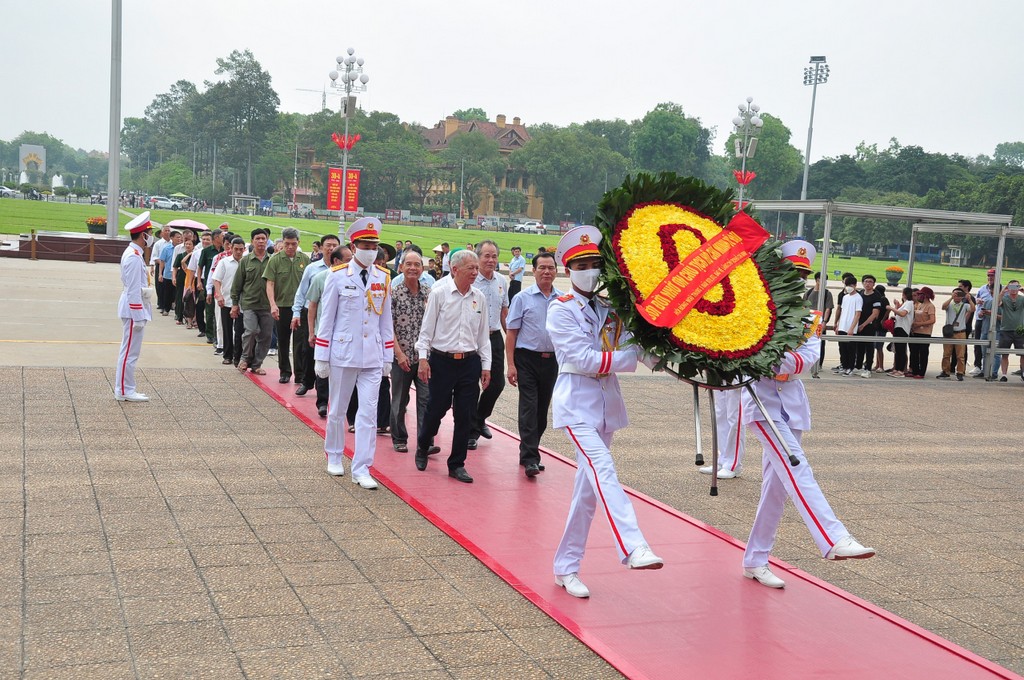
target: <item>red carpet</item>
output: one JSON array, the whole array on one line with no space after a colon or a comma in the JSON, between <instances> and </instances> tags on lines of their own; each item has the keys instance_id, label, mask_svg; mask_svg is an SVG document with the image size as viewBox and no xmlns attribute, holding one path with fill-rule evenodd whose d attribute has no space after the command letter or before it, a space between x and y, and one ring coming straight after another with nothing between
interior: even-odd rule
<instances>
[{"instance_id":1,"label":"red carpet","mask_svg":"<svg viewBox=\"0 0 1024 680\"><path fill-rule=\"evenodd\" d=\"M717 530L630 489L643 534L666 563L664 570L631 572L618 564L606 522L597 515L581 576L592 592L589 601L572 598L554 584L551 564L568 508L576 464L556 454L544 452L545 471L534 482L526 479L518 465L518 438L492 426L495 437L469 453L467 468L476 481L468 486L447 477L446 459L451 433L450 415L443 424L436 442L442 449L424 473L415 470L412 453L394 453L389 438L379 437L373 475L626 676L633 678L922 678L935 679L1013 678L1017 675L869 603L780 562L773 562L773 571L787 582L784 591L769 589L741 576L742 544ZM276 369L251 379L322 436L325 424L316 413L314 395L294 397L294 384L280 385Z\"/></svg>"}]
</instances>

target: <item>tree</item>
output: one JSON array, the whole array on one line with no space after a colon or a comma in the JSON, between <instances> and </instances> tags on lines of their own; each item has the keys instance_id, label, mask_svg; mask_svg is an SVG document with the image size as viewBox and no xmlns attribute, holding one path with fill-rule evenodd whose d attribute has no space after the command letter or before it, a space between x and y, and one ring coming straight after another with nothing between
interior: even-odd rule
<instances>
[{"instance_id":1,"label":"tree","mask_svg":"<svg viewBox=\"0 0 1024 680\"><path fill-rule=\"evenodd\" d=\"M524 213L528 205L528 197L522 192L510 189L506 189L498 192L495 198L495 204L497 212L510 216Z\"/></svg>"},{"instance_id":2,"label":"tree","mask_svg":"<svg viewBox=\"0 0 1024 680\"><path fill-rule=\"evenodd\" d=\"M832 232L832 237L846 244L858 244L863 255L870 246L901 243L909 243L911 230L910 222L889 219L844 217L837 220ZM924 201L921 197L905 192L881 192L872 189L858 188L850 188L836 199L842 202L909 207L921 207Z\"/></svg>"},{"instance_id":3,"label":"tree","mask_svg":"<svg viewBox=\"0 0 1024 680\"><path fill-rule=\"evenodd\" d=\"M998 162L1007 165L1020 167L1024 167L1024 142L1005 142L997 145L995 149L994 159Z\"/></svg>"},{"instance_id":4,"label":"tree","mask_svg":"<svg viewBox=\"0 0 1024 680\"><path fill-rule=\"evenodd\" d=\"M750 197L771 200L780 198L800 174L802 169L802 159L799 151L790 144L791 132L779 119L767 113L762 113L763 126L757 135L758 141L754 158L746 161L746 170L756 172L756 178L746 191ZM732 169L739 170L743 159L735 158L733 151L737 133L733 132L726 142L726 154L731 157Z\"/></svg>"},{"instance_id":5,"label":"tree","mask_svg":"<svg viewBox=\"0 0 1024 680\"><path fill-rule=\"evenodd\" d=\"M631 124L622 119L606 120L595 119L588 121L580 126L585 131L607 140L610 149L627 158L630 156L630 146L635 127L638 123Z\"/></svg>"},{"instance_id":6,"label":"tree","mask_svg":"<svg viewBox=\"0 0 1024 680\"><path fill-rule=\"evenodd\" d=\"M489 119L484 109L477 107L471 107L473 108L460 109L453 112L452 116L462 121L478 121L487 122Z\"/></svg>"},{"instance_id":7,"label":"tree","mask_svg":"<svg viewBox=\"0 0 1024 680\"><path fill-rule=\"evenodd\" d=\"M704 178L705 164L711 156L710 146L713 136L710 130L702 126L699 119L686 116L680 105L671 102L659 104L636 125L630 144L631 157L634 169L652 172L667 171Z\"/></svg>"}]
</instances>

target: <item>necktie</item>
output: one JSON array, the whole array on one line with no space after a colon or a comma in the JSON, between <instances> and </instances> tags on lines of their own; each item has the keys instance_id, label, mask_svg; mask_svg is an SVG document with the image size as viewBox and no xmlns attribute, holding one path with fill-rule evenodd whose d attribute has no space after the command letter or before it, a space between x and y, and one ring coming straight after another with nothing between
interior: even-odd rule
<instances>
[{"instance_id":1,"label":"necktie","mask_svg":"<svg viewBox=\"0 0 1024 680\"><path fill-rule=\"evenodd\" d=\"M598 319L600 318L598 312L595 300L591 298L588 303L594 314Z\"/></svg>"},{"instance_id":2,"label":"necktie","mask_svg":"<svg viewBox=\"0 0 1024 680\"><path fill-rule=\"evenodd\" d=\"M361 278L364 285L365 286L367 285L368 279L368 272L366 269L362 269L360 273Z\"/></svg>"}]
</instances>

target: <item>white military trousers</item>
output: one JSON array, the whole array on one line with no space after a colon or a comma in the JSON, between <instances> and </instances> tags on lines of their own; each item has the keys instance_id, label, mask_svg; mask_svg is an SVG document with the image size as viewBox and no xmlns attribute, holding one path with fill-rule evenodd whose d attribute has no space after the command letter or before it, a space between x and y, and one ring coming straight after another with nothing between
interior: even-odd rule
<instances>
[{"instance_id":1,"label":"white military trousers","mask_svg":"<svg viewBox=\"0 0 1024 680\"><path fill-rule=\"evenodd\" d=\"M620 561L624 564L633 550L646 542L639 528L633 506L619 482L610 450L612 433L599 431L587 424L563 428L576 450L577 468L570 508L563 535L554 558L554 573L559 576L578 572L583 557L592 520L597 509L607 518Z\"/></svg>"},{"instance_id":2,"label":"white military trousers","mask_svg":"<svg viewBox=\"0 0 1024 680\"><path fill-rule=\"evenodd\" d=\"M114 392L116 396L130 395L136 392L135 369L141 350L146 321L139 322L128 318L122 318L123 330L122 340L115 372Z\"/></svg>"},{"instance_id":3,"label":"white military trousers","mask_svg":"<svg viewBox=\"0 0 1024 680\"><path fill-rule=\"evenodd\" d=\"M743 567L749 569L767 565L769 556L784 509L786 498L791 498L822 555L826 556L835 543L849 534L844 525L838 520L816 481L801 446L802 431L792 431L784 421L775 423L790 449L801 463L792 467L784 450L765 421L753 421L749 425L763 445L763 479L760 499L743 559Z\"/></svg>"},{"instance_id":4,"label":"white military trousers","mask_svg":"<svg viewBox=\"0 0 1024 680\"><path fill-rule=\"evenodd\" d=\"M331 364L330 369L328 413L325 441L325 451L329 464L340 464L343 458L346 428L345 415L354 386L358 391L358 408L355 425L355 447L352 463L351 474L355 477L369 474L369 467L373 464L376 446L376 416L379 388L383 368L338 367Z\"/></svg>"},{"instance_id":5,"label":"white military trousers","mask_svg":"<svg viewBox=\"0 0 1024 680\"><path fill-rule=\"evenodd\" d=\"M719 450L718 469L740 473L742 467L744 449L743 412L741 389L715 391L715 404L716 426Z\"/></svg>"}]
</instances>

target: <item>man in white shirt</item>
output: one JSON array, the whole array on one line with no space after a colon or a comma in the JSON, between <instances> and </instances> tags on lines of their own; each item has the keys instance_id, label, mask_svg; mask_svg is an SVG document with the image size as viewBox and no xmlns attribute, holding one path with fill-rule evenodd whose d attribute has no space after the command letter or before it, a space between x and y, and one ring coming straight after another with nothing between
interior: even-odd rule
<instances>
[{"instance_id":1,"label":"man in white shirt","mask_svg":"<svg viewBox=\"0 0 1024 680\"><path fill-rule=\"evenodd\" d=\"M453 408L454 427L451 452L448 461L449 476L465 483L472 483L473 479L465 469L466 452L474 413L481 387L485 390L490 381L492 356L488 327L487 300L483 293L472 285L479 271L478 257L473 251L460 249L450 254L451 275L440 280L431 289L416 347L419 359L418 376L429 385L430 394L422 428L419 432L415 463L419 471L427 470L427 456L440 451L433 443L442 419L449 407Z\"/></svg>"},{"instance_id":2,"label":"man in white shirt","mask_svg":"<svg viewBox=\"0 0 1024 680\"><path fill-rule=\"evenodd\" d=\"M863 298L856 290L856 278L851 275L844 279L844 290L839 301L837 319L834 329L838 335L854 336L860 321L863 303ZM856 359L857 348L856 344L851 342L840 342L839 347L841 362L841 375L852 376Z\"/></svg>"},{"instance_id":3,"label":"man in white shirt","mask_svg":"<svg viewBox=\"0 0 1024 680\"><path fill-rule=\"evenodd\" d=\"M521 291L524 272L525 272L526 261L521 254L521 248L517 246L511 249L512 257L509 263L509 302Z\"/></svg>"},{"instance_id":4,"label":"man in white shirt","mask_svg":"<svg viewBox=\"0 0 1024 680\"><path fill-rule=\"evenodd\" d=\"M214 299L218 307L223 333L223 357L222 364L230 364L237 365L241 357L241 338L243 330L242 316L232 319L231 314L232 305L231 289L240 261L244 253L245 245L242 238L234 237L230 243L229 255L220 259L216 265L211 276Z\"/></svg>"},{"instance_id":5,"label":"man in white shirt","mask_svg":"<svg viewBox=\"0 0 1024 680\"><path fill-rule=\"evenodd\" d=\"M443 256L442 261L442 275L448 275L451 273L450 258L450 245L445 241L441 246Z\"/></svg>"},{"instance_id":6,"label":"man in white shirt","mask_svg":"<svg viewBox=\"0 0 1024 680\"><path fill-rule=\"evenodd\" d=\"M504 275L497 271L500 254L496 243L491 240L483 240L476 245L476 252L479 262L479 272L472 285L483 293L487 301L488 326L491 349L493 375L489 384L481 393L469 439L467 445L469 450L476 450L479 437L489 439L493 436L485 420L493 413L494 407L505 386L504 365L504 338L501 332L505 330L509 304L508 281Z\"/></svg>"}]
</instances>

